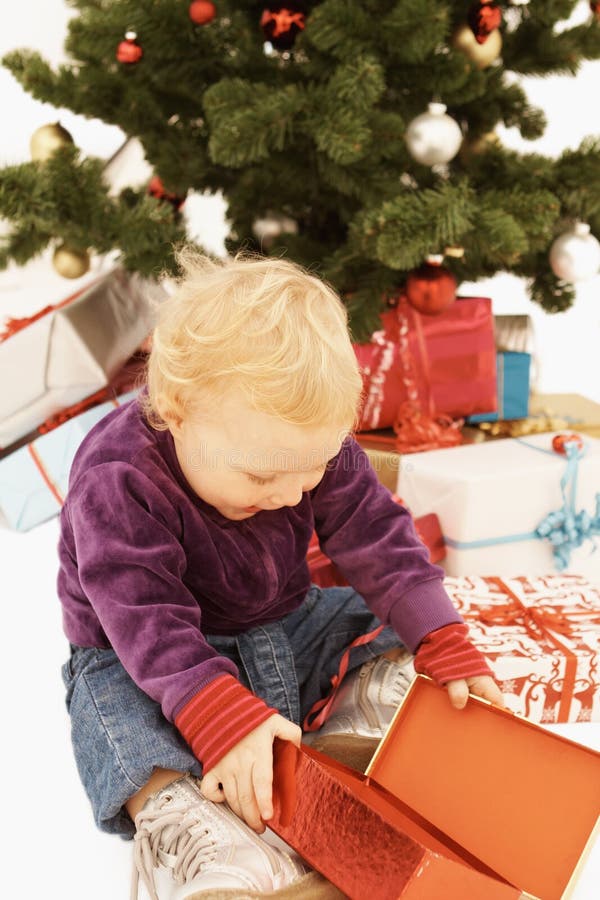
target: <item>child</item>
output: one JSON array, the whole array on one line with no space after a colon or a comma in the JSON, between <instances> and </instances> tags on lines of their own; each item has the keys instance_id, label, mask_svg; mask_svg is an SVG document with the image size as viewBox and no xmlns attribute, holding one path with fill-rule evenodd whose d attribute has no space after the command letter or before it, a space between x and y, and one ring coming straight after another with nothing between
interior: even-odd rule
<instances>
[{"instance_id":1,"label":"child","mask_svg":"<svg viewBox=\"0 0 600 900\"><path fill-rule=\"evenodd\" d=\"M275 737L300 743L302 721L327 688L349 643L384 623L382 633L351 651L349 685L359 672L384 692L372 704L383 728L395 710L387 695L402 666L392 657L416 651L415 667L447 685L451 703L464 707L469 689L498 704L502 698L484 659L466 638L466 628L443 589L441 568L431 564L406 511L392 500L351 435L361 394L361 379L347 329L345 309L331 288L287 260L239 257L219 264L184 250L180 259L184 273L175 292L160 308L148 367L147 388L139 399L109 414L85 439L72 467L69 492L61 517L59 593L72 656L63 668L76 761L99 828L135 840L134 892L139 874L151 898L185 898L203 892L228 890L250 896L275 892L306 877L301 861L259 838L272 814L272 746ZM322 589L310 585L305 556L314 527L322 546L354 587ZM361 735L359 719L347 729Z\"/></svg>"}]
</instances>

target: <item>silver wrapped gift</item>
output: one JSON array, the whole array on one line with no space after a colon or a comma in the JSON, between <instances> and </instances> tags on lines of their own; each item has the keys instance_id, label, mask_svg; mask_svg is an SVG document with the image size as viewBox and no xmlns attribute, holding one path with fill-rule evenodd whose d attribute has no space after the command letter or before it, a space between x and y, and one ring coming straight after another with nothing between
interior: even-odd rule
<instances>
[{"instance_id":1,"label":"silver wrapped gift","mask_svg":"<svg viewBox=\"0 0 600 900\"><path fill-rule=\"evenodd\" d=\"M0 346L0 448L14 442L66 407L78 402L106 385L146 338L152 327L154 305L167 295L160 284L116 268L100 278L71 299L23 320L9 320Z\"/></svg>"},{"instance_id":2,"label":"silver wrapped gift","mask_svg":"<svg viewBox=\"0 0 600 900\"><path fill-rule=\"evenodd\" d=\"M496 347L498 351L520 352L533 354L534 348L534 333L533 324L530 316L523 314L515 314L511 315L495 315L494 320Z\"/></svg>"},{"instance_id":3,"label":"silver wrapped gift","mask_svg":"<svg viewBox=\"0 0 600 900\"><path fill-rule=\"evenodd\" d=\"M530 386L533 391L537 387L539 376L539 368L536 350L534 326L531 316L524 314L494 315L495 340L497 352L514 352L527 353L531 356L530 379Z\"/></svg>"}]
</instances>

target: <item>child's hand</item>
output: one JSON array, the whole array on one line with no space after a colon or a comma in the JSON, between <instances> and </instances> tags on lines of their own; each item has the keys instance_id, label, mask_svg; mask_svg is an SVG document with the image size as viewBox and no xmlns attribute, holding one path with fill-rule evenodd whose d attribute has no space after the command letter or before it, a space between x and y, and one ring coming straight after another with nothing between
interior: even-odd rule
<instances>
[{"instance_id":1,"label":"child's hand","mask_svg":"<svg viewBox=\"0 0 600 900\"><path fill-rule=\"evenodd\" d=\"M469 692L489 701L498 706L505 707L503 696L498 686L492 677L485 675L481 675L468 678L450 681L445 685L452 706L458 709L464 708L467 702Z\"/></svg>"},{"instance_id":2,"label":"child's hand","mask_svg":"<svg viewBox=\"0 0 600 900\"><path fill-rule=\"evenodd\" d=\"M300 747L302 732L300 727L276 713L245 736L205 775L201 783L201 789L206 798L215 802L227 801L231 809L253 829L260 834L266 829L263 820L269 820L273 814L272 793L273 771L273 744L275 737L290 741Z\"/></svg>"},{"instance_id":3,"label":"child's hand","mask_svg":"<svg viewBox=\"0 0 600 900\"><path fill-rule=\"evenodd\" d=\"M439 685L446 687L450 701L453 707L460 709L465 707L470 692L501 707L505 707L502 694L492 675L492 670L484 657L468 638L468 629L465 623L451 623L428 634L418 647L414 662L415 670L432 678Z\"/></svg>"}]
</instances>

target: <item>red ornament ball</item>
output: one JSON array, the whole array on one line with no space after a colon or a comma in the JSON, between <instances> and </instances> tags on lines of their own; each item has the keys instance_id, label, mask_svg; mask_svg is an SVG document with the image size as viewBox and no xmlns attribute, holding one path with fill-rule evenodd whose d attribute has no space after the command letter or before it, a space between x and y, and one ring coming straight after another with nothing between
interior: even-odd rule
<instances>
[{"instance_id":1,"label":"red ornament ball","mask_svg":"<svg viewBox=\"0 0 600 900\"><path fill-rule=\"evenodd\" d=\"M195 24L204 25L212 21L216 15L216 6L209 0L194 0L189 7L189 14L190 18Z\"/></svg>"},{"instance_id":2,"label":"red ornament ball","mask_svg":"<svg viewBox=\"0 0 600 900\"><path fill-rule=\"evenodd\" d=\"M421 313L427 315L435 315L441 312L452 304L456 298L456 281L452 273L442 265L427 262L409 273L405 289L406 297L411 306Z\"/></svg>"},{"instance_id":3,"label":"red ornament ball","mask_svg":"<svg viewBox=\"0 0 600 900\"><path fill-rule=\"evenodd\" d=\"M147 187L147 193L157 199L171 204L177 212L183 205L185 201L185 197L180 196L166 190L162 181L159 176L155 175L151 179Z\"/></svg>"},{"instance_id":4,"label":"red ornament ball","mask_svg":"<svg viewBox=\"0 0 600 900\"><path fill-rule=\"evenodd\" d=\"M583 440L579 434L575 433L562 433L554 436L552 440L552 449L557 453L564 455L566 455L566 444L574 442L580 452L583 448Z\"/></svg>"},{"instance_id":5,"label":"red ornament ball","mask_svg":"<svg viewBox=\"0 0 600 900\"><path fill-rule=\"evenodd\" d=\"M494 3L489 0L481 0L471 6L467 15L467 21L476 39L477 43L484 44L490 33L501 25L502 17L500 8Z\"/></svg>"},{"instance_id":6,"label":"red ornament ball","mask_svg":"<svg viewBox=\"0 0 600 900\"><path fill-rule=\"evenodd\" d=\"M136 35L132 32L128 32L124 40L119 43L116 53L116 57L119 62L126 64L135 64L143 57L143 50L136 40Z\"/></svg>"},{"instance_id":7,"label":"red ornament ball","mask_svg":"<svg viewBox=\"0 0 600 900\"><path fill-rule=\"evenodd\" d=\"M287 2L270 2L262 12L260 23L265 39L270 42L275 49L281 51L289 50L293 47L297 34L304 30L307 10L306 4L297 0L287 0Z\"/></svg>"}]
</instances>

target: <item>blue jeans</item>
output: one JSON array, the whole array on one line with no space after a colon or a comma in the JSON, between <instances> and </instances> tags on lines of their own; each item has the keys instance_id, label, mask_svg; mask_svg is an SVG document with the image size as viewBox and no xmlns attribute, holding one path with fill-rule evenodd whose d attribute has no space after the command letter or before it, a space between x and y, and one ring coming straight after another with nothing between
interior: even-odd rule
<instances>
[{"instance_id":1,"label":"blue jeans","mask_svg":"<svg viewBox=\"0 0 600 900\"><path fill-rule=\"evenodd\" d=\"M96 824L102 830L132 838L135 828L123 804L149 780L155 766L200 776L203 769L177 730L164 716L160 706L139 689L126 672L112 649L71 647L71 657L61 669L67 691L66 702L71 719L73 748L80 776L92 807ZM327 694L344 651L355 638L376 628L381 623L367 608L362 597L349 587L320 588L313 585L299 609L275 623L256 627L236 636L206 636L211 645L237 665L241 682L287 718L300 724L315 702ZM374 640L351 651L349 669L357 667L366 661L400 644L398 636L389 626Z\"/></svg>"}]
</instances>

